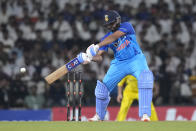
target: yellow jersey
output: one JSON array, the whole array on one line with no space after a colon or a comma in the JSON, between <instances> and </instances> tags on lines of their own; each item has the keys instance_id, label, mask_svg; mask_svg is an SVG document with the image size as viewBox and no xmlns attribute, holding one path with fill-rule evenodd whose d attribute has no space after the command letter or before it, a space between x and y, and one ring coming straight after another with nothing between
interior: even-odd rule
<instances>
[{"instance_id":1,"label":"yellow jersey","mask_svg":"<svg viewBox=\"0 0 196 131\"><path fill-rule=\"evenodd\" d=\"M130 75L128 75L122 79L118 84L118 86L122 87L123 86L125 85L126 87L125 86L126 91L130 91L136 93L138 93L137 80L134 76Z\"/></svg>"}]
</instances>

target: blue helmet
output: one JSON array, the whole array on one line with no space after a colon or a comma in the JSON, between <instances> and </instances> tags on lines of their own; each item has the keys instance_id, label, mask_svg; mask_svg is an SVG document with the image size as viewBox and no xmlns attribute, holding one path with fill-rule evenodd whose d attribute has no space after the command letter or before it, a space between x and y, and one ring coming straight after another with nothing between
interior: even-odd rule
<instances>
[{"instance_id":1,"label":"blue helmet","mask_svg":"<svg viewBox=\"0 0 196 131\"><path fill-rule=\"evenodd\" d=\"M105 13L104 18L104 23L103 21L104 25L104 26L108 25L112 23L116 22L121 19L121 17L117 11L113 10L109 10Z\"/></svg>"}]
</instances>

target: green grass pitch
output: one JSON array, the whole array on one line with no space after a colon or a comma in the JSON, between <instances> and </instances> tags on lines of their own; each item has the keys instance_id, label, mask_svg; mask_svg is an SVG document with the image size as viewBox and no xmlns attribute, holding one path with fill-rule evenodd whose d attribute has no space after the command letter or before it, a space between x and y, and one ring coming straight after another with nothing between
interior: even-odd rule
<instances>
[{"instance_id":1,"label":"green grass pitch","mask_svg":"<svg viewBox=\"0 0 196 131\"><path fill-rule=\"evenodd\" d=\"M65 122L46 122L41 121L37 122L0 122L0 131L196 131L196 120L195 122L187 121L174 121L146 122L142 122L138 121L134 122Z\"/></svg>"}]
</instances>

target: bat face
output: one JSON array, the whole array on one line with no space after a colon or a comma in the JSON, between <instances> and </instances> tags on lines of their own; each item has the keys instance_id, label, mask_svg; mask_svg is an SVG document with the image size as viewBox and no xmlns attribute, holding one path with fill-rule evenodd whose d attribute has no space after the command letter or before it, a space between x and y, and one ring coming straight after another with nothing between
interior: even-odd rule
<instances>
[{"instance_id":1,"label":"bat face","mask_svg":"<svg viewBox=\"0 0 196 131\"><path fill-rule=\"evenodd\" d=\"M78 57L75 58L66 64L59 68L58 69L47 76L46 75L45 79L49 85L50 84L51 84L58 79L64 75L68 72L75 68L79 65L81 64L77 58Z\"/></svg>"}]
</instances>

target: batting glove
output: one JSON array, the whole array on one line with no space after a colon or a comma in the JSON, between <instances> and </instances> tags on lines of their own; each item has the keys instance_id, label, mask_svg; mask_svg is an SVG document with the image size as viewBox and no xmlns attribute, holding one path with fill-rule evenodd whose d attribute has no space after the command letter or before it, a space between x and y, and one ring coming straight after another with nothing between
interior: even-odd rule
<instances>
[{"instance_id":1,"label":"batting glove","mask_svg":"<svg viewBox=\"0 0 196 131\"><path fill-rule=\"evenodd\" d=\"M90 63L91 61L87 54L82 52L78 54L77 57L80 63Z\"/></svg>"},{"instance_id":2,"label":"batting glove","mask_svg":"<svg viewBox=\"0 0 196 131\"><path fill-rule=\"evenodd\" d=\"M91 61L94 55L95 56L97 53L99 49L99 45L95 45L93 44L91 45L87 48L86 53L90 59Z\"/></svg>"}]
</instances>

